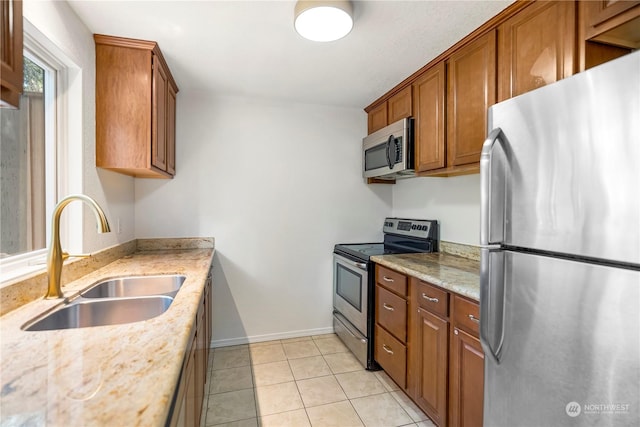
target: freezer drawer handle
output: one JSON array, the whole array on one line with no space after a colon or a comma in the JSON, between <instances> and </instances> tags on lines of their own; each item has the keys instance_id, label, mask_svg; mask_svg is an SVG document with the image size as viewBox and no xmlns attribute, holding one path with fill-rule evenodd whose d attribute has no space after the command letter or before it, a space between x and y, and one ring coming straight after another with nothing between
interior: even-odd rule
<instances>
[{"instance_id":1,"label":"freezer drawer handle","mask_svg":"<svg viewBox=\"0 0 640 427\"><path fill-rule=\"evenodd\" d=\"M470 314L468 316L470 320L478 324L480 323L480 319L476 318L474 315Z\"/></svg>"},{"instance_id":2,"label":"freezer drawer handle","mask_svg":"<svg viewBox=\"0 0 640 427\"><path fill-rule=\"evenodd\" d=\"M394 280L390 278L386 277L388 276L383 276L383 280L387 282L394 282Z\"/></svg>"},{"instance_id":3,"label":"freezer drawer handle","mask_svg":"<svg viewBox=\"0 0 640 427\"><path fill-rule=\"evenodd\" d=\"M394 307L387 304L388 303L383 303L383 307L387 310L390 311L394 311Z\"/></svg>"},{"instance_id":4,"label":"freezer drawer handle","mask_svg":"<svg viewBox=\"0 0 640 427\"><path fill-rule=\"evenodd\" d=\"M439 299L437 298L433 298L428 296L427 294L423 293L422 292L422 297L427 300L434 303L438 303L439 301Z\"/></svg>"},{"instance_id":5,"label":"freezer drawer handle","mask_svg":"<svg viewBox=\"0 0 640 427\"><path fill-rule=\"evenodd\" d=\"M384 351L391 355L395 354L394 353L386 344L383 344L383 347Z\"/></svg>"}]
</instances>

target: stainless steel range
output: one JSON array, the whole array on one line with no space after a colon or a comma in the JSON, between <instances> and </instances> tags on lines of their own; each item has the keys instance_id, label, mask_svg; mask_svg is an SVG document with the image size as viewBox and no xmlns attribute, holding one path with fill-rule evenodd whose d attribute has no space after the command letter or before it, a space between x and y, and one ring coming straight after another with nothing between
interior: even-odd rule
<instances>
[{"instance_id":1,"label":"stainless steel range","mask_svg":"<svg viewBox=\"0 0 640 427\"><path fill-rule=\"evenodd\" d=\"M438 252L439 229L437 220L424 220L393 218L386 218L384 222L384 241L380 243L340 244L335 245L334 252L333 303L333 322L335 332L366 369L374 370L379 368L373 358L375 313L374 270L374 263L370 261L370 256L389 254Z\"/></svg>"}]
</instances>

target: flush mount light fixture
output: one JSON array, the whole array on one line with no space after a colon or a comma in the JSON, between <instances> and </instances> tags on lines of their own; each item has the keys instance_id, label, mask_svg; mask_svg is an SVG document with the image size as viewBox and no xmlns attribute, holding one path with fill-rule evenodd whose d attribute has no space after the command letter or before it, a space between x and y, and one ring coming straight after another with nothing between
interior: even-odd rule
<instances>
[{"instance_id":1,"label":"flush mount light fixture","mask_svg":"<svg viewBox=\"0 0 640 427\"><path fill-rule=\"evenodd\" d=\"M353 8L350 1L342 0L298 0L295 6L294 13L294 23L296 31L303 37L313 41L325 42L337 40L347 35L351 30L353 26L353 20L352 16Z\"/></svg>"}]
</instances>

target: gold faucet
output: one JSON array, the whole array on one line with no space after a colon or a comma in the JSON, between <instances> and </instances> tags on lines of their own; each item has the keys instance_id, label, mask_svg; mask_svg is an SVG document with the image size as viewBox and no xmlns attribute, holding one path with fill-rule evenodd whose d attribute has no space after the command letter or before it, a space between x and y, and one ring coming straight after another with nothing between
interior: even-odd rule
<instances>
[{"instance_id":1,"label":"gold faucet","mask_svg":"<svg viewBox=\"0 0 640 427\"><path fill-rule=\"evenodd\" d=\"M62 268L64 260L72 256L67 253L62 251L60 241L60 217L64 208L70 203L75 200L80 200L87 203L94 211L99 228L98 233L106 233L111 231L106 217L103 211L97 203L91 198L85 195L79 194L74 194L64 198L55 206L52 217L52 235L47 259L48 279L48 290L45 299L63 298L60 281L61 277ZM78 255L81 256L90 256L88 255Z\"/></svg>"}]
</instances>

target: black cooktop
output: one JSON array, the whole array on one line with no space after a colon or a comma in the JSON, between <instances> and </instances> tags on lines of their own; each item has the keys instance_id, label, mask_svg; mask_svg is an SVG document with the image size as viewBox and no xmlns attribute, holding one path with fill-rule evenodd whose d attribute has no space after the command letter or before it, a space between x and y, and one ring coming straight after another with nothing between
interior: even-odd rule
<instances>
[{"instance_id":1,"label":"black cooktop","mask_svg":"<svg viewBox=\"0 0 640 427\"><path fill-rule=\"evenodd\" d=\"M397 253L390 247L385 247L385 243L364 243L360 244L340 244L336 245L334 250L338 252L346 253L355 257L368 260L370 256L389 254Z\"/></svg>"}]
</instances>

